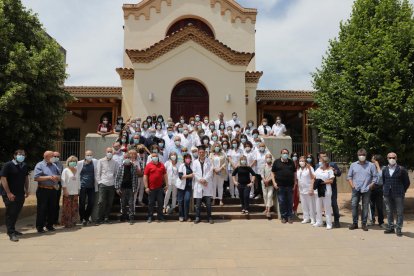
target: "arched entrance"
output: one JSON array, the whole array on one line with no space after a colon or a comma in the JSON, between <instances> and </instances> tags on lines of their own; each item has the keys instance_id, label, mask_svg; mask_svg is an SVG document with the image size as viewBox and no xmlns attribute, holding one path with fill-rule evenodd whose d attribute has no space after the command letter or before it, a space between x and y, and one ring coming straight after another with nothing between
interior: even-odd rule
<instances>
[{"instance_id":1,"label":"arched entrance","mask_svg":"<svg viewBox=\"0 0 414 276\"><path fill-rule=\"evenodd\" d=\"M203 117L209 115L209 96L206 88L200 83L194 80L186 80L177 84L174 88L171 95L171 116L174 121L178 121L181 115L185 116L186 120L188 120L188 118L197 114Z\"/></svg>"}]
</instances>

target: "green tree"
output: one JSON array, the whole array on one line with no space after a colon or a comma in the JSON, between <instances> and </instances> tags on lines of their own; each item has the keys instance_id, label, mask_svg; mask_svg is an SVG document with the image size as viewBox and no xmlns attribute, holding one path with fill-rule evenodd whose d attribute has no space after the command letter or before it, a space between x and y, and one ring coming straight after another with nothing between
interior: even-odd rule
<instances>
[{"instance_id":1,"label":"green tree","mask_svg":"<svg viewBox=\"0 0 414 276\"><path fill-rule=\"evenodd\" d=\"M414 167L414 67L414 30L413 9L407 0L355 0L350 19L340 24L340 30L338 38L331 40L327 54L323 59L321 67L313 74L313 84L316 91L316 102L319 107L311 111L312 124L320 131L322 143L327 150L355 159L357 148L365 148L371 153L385 154L390 151L395 151L399 156L400 162L410 167Z\"/></svg>"},{"instance_id":2,"label":"green tree","mask_svg":"<svg viewBox=\"0 0 414 276\"><path fill-rule=\"evenodd\" d=\"M29 164L32 164L42 158L42 152L46 149L51 148L54 140L58 137L62 124L65 112L65 103L72 98L68 93L63 90L63 84L66 77L64 55L60 47L44 30L36 15L24 8L19 0L0 0L0 144L0 163L10 159L14 150L21 147L27 151Z\"/></svg>"}]
</instances>

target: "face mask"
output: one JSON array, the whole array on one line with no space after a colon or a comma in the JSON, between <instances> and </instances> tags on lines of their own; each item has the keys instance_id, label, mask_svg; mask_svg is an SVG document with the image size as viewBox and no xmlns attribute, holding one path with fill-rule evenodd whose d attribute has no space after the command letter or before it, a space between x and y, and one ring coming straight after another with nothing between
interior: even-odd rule
<instances>
[{"instance_id":1,"label":"face mask","mask_svg":"<svg viewBox=\"0 0 414 276\"><path fill-rule=\"evenodd\" d=\"M25 156L23 155L19 154L16 156L16 160L19 164L20 163L24 162L25 158Z\"/></svg>"},{"instance_id":2,"label":"face mask","mask_svg":"<svg viewBox=\"0 0 414 276\"><path fill-rule=\"evenodd\" d=\"M305 167L306 163L304 161L300 161L299 164L301 167Z\"/></svg>"},{"instance_id":3,"label":"face mask","mask_svg":"<svg viewBox=\"0 0 414 276\"><path fill-rule=\"evenodd\" d=\"M263 126L267 126L267 122L263 122Z\"/></svg>"},{"instance_id":4,"label":"face mask","mask_svg":"<svg viewBox=\"0 0 414 276\"><path fill-rule=\"evenodd\" d=\"M173 132L171 131L169 131L167 132L169 137L172 137L173 136Z\"/></svg>"},{"instance_id":5,"label":"face mask","mask_svg":"<svg viewBox=\"0 0 414 276\"><path fill-rule=\"evenodd\" d=\"M147 122L150 123L152 122L152 119L147 119Z\"/></svg>"},{"instance_id":6,"label":"face mask","mask_svg":"<svg viewBox=\"0 0 414 276\"><path fill-rule=\"evenodd\" d=\"M157 149L153 149L152 153L153 152L154 153L158 153L158 150Z\"/></svg>"},{"instance_id":7,"label":"face mask","mask_svg":"<svg viewBox=\"0 0 414 276\"><path fill-rule=\"evenodd\" d=\"M245 148L246 152L250 152L251 150L251 148L249 147L247 147Z\"/></svg>"},{"instance_id":8,"label":"face mask","mask_svg":"<svg viewBox=\"0 0 414 276\"><path fill-rule=\"evenodd\" d=\"M293 161L297 161L298 158L295 156L293 157L292 158Z\"/></svg>"},{"instance_id":9,"label":"face mask","mask_svg":"<svg viewBox=\"0 0 414 276\"><path fill-rule=\"evenodd\" d=\"M131 124L132 128L136 128L138 126L134 123Z\"/></svg>"},{"instance_id":10,"label":"face mask","mask_svg":"<svg viewBox=\"0 0 414 276\"><path fill-rule=\"evenodd\" d=\"M255 139L258 138L258 134L256 133L254 134L253 135L254 140Z\"/></svg>"},{"instance_id":11,"label":"face mask","mask_svg":"<svg viewBox=\"0 0 414 276\"><path fill-rule=\"evenodd\" d=\"M126 139L122 139L121 141L123 145L124 144L126 143Z\"/></svg>"},{"instance_id":12,"label":"face mask","mask_svg":"<svg viewBox=\"0 0 414 276\"><path fill-rule=\"evenodd\" d=\"M188 133L189 135L188 130L184 130L183 133L184 135L188 135Z\"/></svg>"},{"instance_id":13,"label":"face mask","mask_svg":"<svg viewBox=\"0 0 414 276\"><path fill-rule=\"evenodd\" d=\"M228 149L228 145L224 144L226 145L223 145L223 149L226 149L224 150Z\"/></svg>"},{"instance_id":14,"label":"face mask","mask_svg":"<svg viewBox=\"0 0 414 276\"><path fill-rule=\"evenodd\" d=\"M248 125L249 127L253 127L253 123L249 123Z\"/></svg>"},{"instance_id":15,"label":"face mask","mask_svg":"<svg viewBox=\"0 0 414 276\"><path fill-rule=\"evenodd\" d=\"M103 124L108 124L108 121L103 121Z\"/></svg>"},{"instance_id":16,"label":"face mask","mask_svg":"<svg viewBox=\"0 0 414 276\"><path fill-rule=\"evenodd\" d=\"M287 160L289 156L287 155L289 154L282 154L282 159Z\"/></svg>"},{"instance_id":17,"label":"face mask","mask_svg":"<svg viewBox=\"0 0 414 276\"><path fill-rule=\"evenodd\" d=\"M246 143L247 139L246 141L246 138L242 138L241 141L242 143Z\"/></svg>"},{"instance_id":18,"label":"face mask","mask_svg":"<svg viewBox=\"0 0 414 276\"><path fill-rule=\"evenodd\" d=\"M207 145L209 142L209 140L203 140L204 145Z\"/></svg>"},{"instance_id":19,"label":"face mask","mask_svg":"<svg viewBox=\"0 0 414 276\"><path fill-rule=\"evenodd\" d=\"M198 153L197 152L193 153L194 160L195 159L199 158L198 157Z\"/></svg>"},{"instance_id":20,"label":"face mask","mask_svg":"<svg viewBox=\"0 0 414 276\"><path fill-rule=\"evenodd\" d=\"M388 159L389 164L392 166L396 164L396 159Z\"/></svg>"},{"instance_id":21,"label":"face mask","mask_svg":"<svg viewBox=\"0 0 414 276\"><path fill-rule=\"evenodd\" d=\"M251 133L249 129L248 128L245 132L247 132L245 133L249 135Z\"/></svg>"},{"instance_id":22,"label":"face mask","mask_svg":"<svg viewBox=\"0 0 414 276\"><path fill-rule=\"evenodd\" d=\"M226 126L222 125L221 124L220 129L224 130L226 128L224 127Z\"/></svg>"},{"instance_id":23,"label":"face mask","mask_svg":"<svg viewBox=\"0 0 414 276\"><path fill-rule=\"evenodd\" d=\"M185 120L181 119L180 122L182 124L186 123L185 122Z\"/></svg>"},{"instance_id":24,"label":"face mask","mask_svg":"<svg viewBox=\"0 0 414 276\"><path fill-rule=\"evenodd\" d=\"M272 162L272 158L267 158L266 161L267 163L271 163Z\"/></svg>"},{"instance_id":25,"label":"face mask","mask_svg":"<svg viewBox=\"0 0 414 276\"><path fill-rule=\"evenodd\" d=\"M157 144L159 145L159 147L163 148L164 146L164 144L162 143Z\"/></svg>"},{"instance_id":26,"label":"face mask","mask_svg":"<svg viewBox=\"0 0 414 276\"><path fill-rule=\"evenodd\" d=\"M155 163L157 163L159 159L158 157L152 157L152 161Z\"/></svg>"},{"instance_id":27,"label":"face mask","mask_svg":"<svg viewBox=\"0 0 414 276\"><path fill-rule=\"evenodd\" d=\"M281 123L281 120L277 120L276 123L279 124Z\"/></svg>"},{"instance_id":28,"label":"face mask","mask_svg":"<svg viewBox=\"0 0 414 276\"><path fill-rule=\"evenodd\" d=\"M237 120L237 116L233 116L233 120L236 121Z\"/></svg>"},{"instance_id":29,"label":"face mask","mask_svg":"<svg viewBox=\"0 0 414 276\"><path fill-rule=\"evenodd\" d=\"M134 144L139 144L139 139L134 139ZM124 141L123 142L124 144Z\"/></svg>"},{"instance_id":30,"label":"face mask","mask_svg":"<svg viewBox=\"0 0 414 276\"><path fill-rule=\"evenodd\" d=\"M215 151L216 153L220 152L220 147L215 147Z\"/></svg>"},{"instance_id":31,"label":"face mask","mask_svg":"<svg viewBox=\"0 0 414 276\"><path fill-rule=\"evenodd\" d=\"M195 121L199 122L200 120L200 118L199 117L195 117Z\"/></svg>"},{"instance_id":32,"label":"face mask","mask_svg":"<svg viewBox=\"0 0 414 276\"><path fill-rule=\"evenodd\" d=\"M306 159L307 163L311 163L312 161L312 159L310 158L308 158Z\"/></svg>"},{"instance_id":33,"label":"face mask","mask_svg":"<svg viewBox=\"0 0 414 276\"><path fill-rule=\"evenodd\" d=\"M149 128L148 127L148 125L144 124L143 127L145 129Z\"/></svg>"},{"instance_id":34,"label":"face mask","mask_svg":"<svg viewBox=\"0 0 414 276\"><path fill-rule=\"evenodd\" d=\"M175 161L177 158L177 156L173 155L169 158L173 161Z\"/></svg>"},{"instance_id":35,"label":"face mask","mask_svg":"<svg viewBox=\"0 0 414 276\"><path fill-rule=\"evenodd\" d=\"M211 130L214 130L215 128L214 124L213 126L212 124L210 127Z\"/></svg>"},{"instance_id":36,"label":"face mask","mask_svg":"<svg viewBox=\"0 0 414 276\"><path fill-rule=\"evenodd\" d=\"M113 155L111 152L107 152L109 153L106 153L106 157L109 159L112 159Z\"/></svg>"},{"instance_id":37,"label":"face mask","mask_svg":"<svg viewBox=\"0 0 414 276\"><path fill-rule=\"evenodd\" d=\"M232 144L233 148L237 149L235 148L237 148L237 144Z\"/></svg>"},{"instance_id":38,"label":"face mask","mask_svg":"<svg viewBox=\"0 0 414 276\"><path fill-rule=\"evenodd\" d=\"M358 156L358 158L360 162L364 162L366 160L366 156L362 155Z\"/></svg>"},{"instance_id":39,"label":"face mask","mask_svg":"<svg viewBox=\"0 0 414 276\"><path fill-rule=\"evenodd\" d=\"M157 130L161 130L161 126L157 126Z\"/></svg>"},{"instance_id":40,"label":"face mask","mask_svg":"<svg viewBox=\"0 0 414 276\"><path fill-rule=\"evenodd\" d=\"M213 141L217 141L218 139L218 137L217 136L213 136L212 139Z\"/></svg>"},{"instance_id":41,"label":"face mask","mask_svg":"<svg viewBox=\"0 0 414 276\"><path fill-rule=\"evenodd\" d=\"M329 157L324 157L323 160L324 162L329 163L330 159L329 161Z\"/></svg>"},{"instance_id":42,"label":"face mask","mask_svg":"<svg viewBox=\"0 0 414 276\"><path fill-rule=\"evenodd\" d=\"M77 166L77 162L70 162L69 161L68 166L73 168Z\"/></svg>"},{"instance_id":43,"label":"face mask","mask_svg":"<svg viewBox=\"0 0 414 276\"><path fill-rule=\"evenodd\" d=\"M245 160L241 160L241 165L246 165L247 163L247 161Z\"/></svg>"},{"instance_id":44,"label":"face mask","mask_svg":"<svg viewBox=\"0 0 414 276\"><path fill-rule=\"evenodd\" d=\"M180 128L178 129L180 134L181 133L183 132L183 128Z\"/></svg>"},{"instance_id":45,"label":"face mask","mask_svg":"<svg viewBox=\"0 0 414 276\"><path fill-rule=\"evenodd\" d=\"M186 164L190 164L191 163L191 159L187 158L186 157L185 162Z\"/></svg>"},{"instance_id":46,"label":"face mask","mask_svg":"<svg viewBox=\"0 0 414 276\"><path fill-rule=\"evenodd\" d=\"M141 136L141 132L136 132L135 134L139 136Z\"/></svg>"},{"instance_id":47,"label":"face mask","mask_svg":"<svg viewBox=\"0 0 414 276\"><path fill-rule=\"evenodd\" d=\"M207 124L209 123L209 120L204 120L204 123Z\"/></svg>"},{"instance_id":48,"label":"face mask","mask_svg":"<svg viewBox=\"0 0 414 276\"><path fill-rule=\"evenodd\" d=\"M89 155L84 158L88 161L92 161L93 157L94 156L89 156Z\"/></svg>"},{"instance_id":49,"label":"face mask","mask_svg":"<svg viewBox=\"0 0 414 276\"><path fill-rule=\"evenodd\" d=\"M128 165L130 165L131 161L130 159L124 159L123 162L123 164Z\"/></svg>"},{"instance_id":50,"label":"face mask","mask_svg":"<svg viewBox=\"0 0 414 276\"><path fill-rule=\"evenodd\" d=\"M175 141L175 145L178 146L180 146L181 142L179 141Z\"/></svg>"},{"instance_id":51,"label":"face mask","mask_svg":"<svg viewBox=\"0 0 414 276\"><path fill-rule=\"evenodd\" d=\"M265 150L265 148L263 147L261 147L259 148L260 152L264 152Z\"/></svg>"},{"instance_id":52,"label":"face mask","mask_svg":"<svg viewBox=\"0 0 414 276\"><path fill-rule=\"evenodd\" d=\"M141 125L141 121L138 121L136 122L138 126Z\"/></svg>"},{"instance_id":53,"label":"face mask","mask_svg":"<svg viewBox=\"0 0 414 276\"><path fill-rule=\"evenodd\" d=\"M52 162L57 163L59 162L59 157L54 157Z\"/></svg>"},{"instance_id":54,"label":"face mask","mask_svg":"<svg viewBox=\"0 0 414 276\"><path fill-rule=\"evenodd\" d=\"M162 123L160 122L163 122L163 120L164 119L160 118L159 117L158 122Z\"/></svg>"}]
</instances>

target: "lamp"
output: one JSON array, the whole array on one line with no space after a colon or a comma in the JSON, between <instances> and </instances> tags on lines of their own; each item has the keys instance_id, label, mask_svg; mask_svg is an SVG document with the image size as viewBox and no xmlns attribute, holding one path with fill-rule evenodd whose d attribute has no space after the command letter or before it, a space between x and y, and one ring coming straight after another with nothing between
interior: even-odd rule
<instances>
[{"instance_id":1,"label":"lamp","mask_svg":"<svg viewBox=\"0 0 414 276\"><path fill-rule=\"evenodd\" d=\"M149 95L149 100L152 101L154 100L154 93L150 92Z\"/></svg>"}]
</instances>

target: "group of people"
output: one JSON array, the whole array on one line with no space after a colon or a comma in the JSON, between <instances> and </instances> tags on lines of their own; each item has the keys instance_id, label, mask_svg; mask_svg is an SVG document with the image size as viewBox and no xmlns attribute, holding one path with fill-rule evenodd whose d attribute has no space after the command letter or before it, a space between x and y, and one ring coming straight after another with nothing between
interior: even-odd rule
<instances>
[{"instance_id":1,"label":"group of people","mask_svg":"<svg viewBox=\"0 0 414 276\"><path fill-rule=\"evenodd\" d=\"M138 118L125 122L119 117L114 129L104 117L98 128L98 134L105 135L116 132L120 135L112 147L106 148L102 159L96 160L92 151L87 150L83 161L70 155L65 166L61 165L59 152L46 151L41 162L36 165L33 179L38 182L36 228L38 232L53 231L60 218L60 225L70 228L80 221L81 225L111 223L109 216L116 193L120 196L120 220L134 224L136 206L144 204L145 198L148 205L148 224L153 221L154 209L157 205L157 220L164 221L166 212L173 212L178 204L179 222L192 221L190 217L191 199L195 199L195 210L194 223L200 223L202 204L206 210L208 223L214 223L211 206L217 204L224 205L223 198L225 187L229 185L229 197L240 198L241 212L248 215L250 198L263 197L265 205L264 215L270 218L274 195L276 190L282 223L293 223L293 217L300 200L303 212L303 223L310 223L315 227L323 226L323 213L326 218L326 228L340 227L337 197L336 177L341 175L341 171L335 163L331 162L325 152L319 152L319 161L316 165L312 155L300 156L284 148L276 159L265 146L262 136L284 135L286 128L278 117L272 129L265 118L257 129L252 121L242 124L234 112L231 121L224 121L224 114L219 112L217 121L210 122L208 118L197 115L186 120L183 116L176 124L170 118L165 123L162 116L149 116L143 122ZM366 151L362 149L358 153L358 161L351 165L348 175L348 181L352 188L353 223L349 229L358 229L358 203L362 197L362 229L367 231L367 206L374 191L381 190L387 207L388 227L384 232L401 234L404 193L410 184L407 171L396 163L397 157L395 153L388 154L389 165L382 167L366 160ZM6 218L7 232L11 241L18 241L20 233L14 227L28 191L28 168L24 161L25 150L17 150L12 161L5 164L1 172L2 194L6 207ZM394 226L392 213L397 211L397 221ZM63 196L62 210L58 210L62 192ZM376 207L383 203L376 200Z\"/></svg>"}]
</instances>

